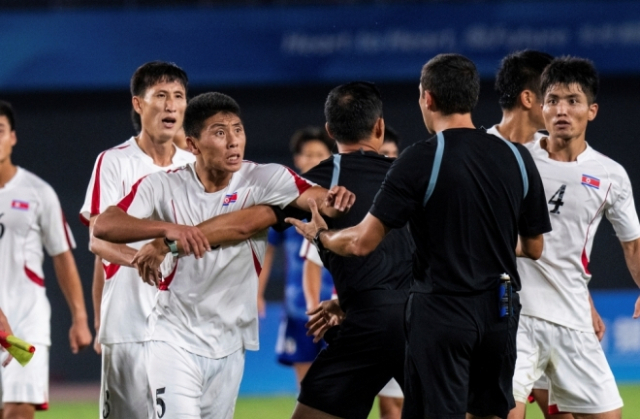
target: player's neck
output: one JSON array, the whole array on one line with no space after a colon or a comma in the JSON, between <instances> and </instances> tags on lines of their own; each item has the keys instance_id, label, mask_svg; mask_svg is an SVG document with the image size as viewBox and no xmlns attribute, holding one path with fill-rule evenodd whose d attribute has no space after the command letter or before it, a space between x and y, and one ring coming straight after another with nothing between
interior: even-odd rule
<instances>
[{"instance_id":1,"label":"player's neck","mask_svg":"<svg viewBox=\"0 0 640 419\"><path fill-rule=\"evenodd\" d=\"M17 166L13 165L9 157L7 157L4 161L0 162L0 188L2 188L14 177L17 172Z\"/></svg>"},{"instance_id":2,"label":"player's neck","mask_svg":"<svg viewBox=\"0 0 640 419\"><path fill-rule=\"evenodd\" d=\"M570 162L577 161L577 157L584 152L587 146L584 135L570 139L566 139L550 136L541 140L541 147L545 149L548 153L550 158L557 161L566 162Z\"/></svg>"},{"instance_id":3,"label":"player's neck","mask_svg":"<svg viewBox=\"0 0 640 419\"><path fill-rule=\"evenodd\" d=\"M433 132L437 133L448 129L465 128L475 129L475 126L472 121L470 112L465 114L451 114L445 116L441 114L434 116L433 123Z\"/></svg>"},{"instance_id":4,"label":"player's neck","mask_svg":"<svg viewBox=\"0 0 640 419\"><path fill-rule=\"evenodd\" d=\"M212 193L220 191L228 186L234 172L212 170L208 169L200 162L196 161L195 166L196 175L197 175L204 188L206 193Z\"/></svg>"},{"instance_id":5,"label":"player's neck","mask_svg":"<svg viewBox=\"0 0 640 419\"><path fill-rule=\"evenodd\" d=\"M171 140L162 140L153 138L150 134L143 129L139 135L135 139L138 145L146 155L152 158L154 164L161 167L166 167L172 165L172 159L175 153L175 146Z\"/></svg>"},{"instance_id":6,"label":"player's neck","mask_svg":"<svg viewBox=\"0 0 640 419\"><path fill-rule=\"evenodd\" d=\"M345 144L337 143L338 153L351 153L361 151L359 150L366 151L371 151L379 154L379 148L375 146L376 142L375 139L366 139L353 144Z\"/></svg>"},{"instance_id":7,"label":"player's neck","mask_svg":"<svg viewBox=\"0 0 640 419\"><path fill-rule=\"evenodd\" d=\"M499 133L507 140L523 144L533 141L534 136L538 129L527 116L519 112L513 111L504 111L502 120L496 127Z\"/></svg>"}]
</instances>

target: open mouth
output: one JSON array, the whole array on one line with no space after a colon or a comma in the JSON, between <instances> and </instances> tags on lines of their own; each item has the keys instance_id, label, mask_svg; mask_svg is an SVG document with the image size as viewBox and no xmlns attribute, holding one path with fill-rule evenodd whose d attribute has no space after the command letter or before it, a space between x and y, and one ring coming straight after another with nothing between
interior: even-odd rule
<instances>
[{"instance_id":1,"label":"open mouth","mask_svg":"<svg viewBox=\"0 0 640 419\"><path fill-rule=\"evenodd\" d=\"M172 117L167 117L162 119L162 122L165 128L172 128L174 127L176 123L176 119Z\"/></svg>"},{"instance_id":2,"label":"open mouth","mask_svg":"<svg viewBox=\"0 0 640 419\"><path fill-rule=\"evenodd\" d=\"M226 160L227 162L232 164L236 164L241 162L241 156L238 154L233 154L228 156L227 156Z\"/></svg>"}]
</instances>

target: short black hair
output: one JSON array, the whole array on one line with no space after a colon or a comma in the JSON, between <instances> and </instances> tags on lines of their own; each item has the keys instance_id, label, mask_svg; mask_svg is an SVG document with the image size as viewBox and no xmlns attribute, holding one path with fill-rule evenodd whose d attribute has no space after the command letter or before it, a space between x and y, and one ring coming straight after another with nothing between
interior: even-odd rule
<instances>
[{"instance_id":1,"label":"short black hair","mask_svg":"<svg viewBox=\"0 0 640 419\"><path fill-rule=\"evenodd\" d=\"M330 134L340 143L353 144L369 136L378 120L383 114L383 107L380 93L375 85L369 82L357 81L338 86L330 91L325 102L324 111Z\"/></svg>"},{"instance_id":2,"label":"short black hair","mask_svg":"<svg viewBox=\"0 0 640 419\"><path fill-rule=\"evenodd\" d=\"M0 116L4 116L8 119L11 131L15 131L15 117L13 109L11 104L8 102L0 100Z\"/></svg>"},{"instance_id":3,"label":"short black hair","mask_svg":"<svg viewBox=\"0 0 640 419\"><path fill-rule=\"evenodd\" d=\"M541 79L541 90L544 96L550 88L558 84L567 85L578 84L587 97L587 99L590 104L595 102L599 88L599 78L593 62L587 59L569 56L564 56L555 59L548 65L542 74Z\"/></svg>"},{"instance_id":4,"label":"short black hair","mask_svg":"<svg viewBox=\"0 0 640 419\"><path fill-rule=\"evenodd\" d=\"M334 146L334 142L328 135L323 127L309 126L298 130L293 135L290 142L290 150L293 155L301 154L303 146L308 142L313 141L319 141L323 143L331 153Z\"/></svg>"},{"instance_id":5,"label":"short black hair","mask_svg":"<svg viewBox=\"0 0 640 419\"><path fill-rule=\"evenodd\" d=\"M185 111L183 126L186 136L198 139L204 126L205 120L216 114L221 112L234 114L240 117L240 107L234 99L227 95L217 92L207 92L199 95L190 100Z\"/></svg>"},{"instance_id":6,"label":"short black hair","mask_svg":"<svg viewBox=\"0 0 640 419\"><path fill-rule=\"evenodd\" d=\"M188 86L188 78L186 72L174 63L161 61L152 61L141 65L134 73L131 79L130 84L131 95L140 97L143 96L148 88L160 82L172 82L177 81L181 83L184 88L186 94Z\"/></svg>"},{"instance_id":7,"label":"short black hair","mask_svg":"<svg viewBox=\"0 0 640 419\"><path fill-rule=\"evenodd\" d=\"M529 90L533 92L542 100L542 93L540 89L540 77L543 71L549 63L553 60L553 56L543 52L531 50L523 50L508 55L502 60L496 76L495 89L500 96L499 103L502 109L506 110L513 109L516 105L518 97L523 90Z\"/></svg>"},{"instance_id":8,"label":"short black hair","mask_svg":"<svg viewBox=\"0 0 640 419\"><path fill-rule=\"evenodd\" d=\"M434 98L437 109L443 116L459 113L463 114L470 113L475 107L478 101L480 86L480 79L475 64L467 58L459 54L447 53L449 54L439 54L427 62L422 69L420 81L423 91L429 91Z\"/></svg>"},{"instance_id":9,"label":"short black hair","mask_svg":"<svg viewBox=\"0 0 640 419\"><path fill-rule=\"evenodd\" d=\"M400 138L397 132L391 127L387 125L385 125L384 139L383 143L394 143L398 148L400 145Z\"/></svg>"}]
</instances>

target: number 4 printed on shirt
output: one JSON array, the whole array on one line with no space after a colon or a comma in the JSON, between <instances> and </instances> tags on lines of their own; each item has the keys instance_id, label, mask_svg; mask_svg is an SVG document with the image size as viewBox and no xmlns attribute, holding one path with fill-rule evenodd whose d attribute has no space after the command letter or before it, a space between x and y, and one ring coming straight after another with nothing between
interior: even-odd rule
<instances>
[{"instance_id":1,"label":"number 4 printed on shirt","mask_svg":"<svg viewBox=\"0 0 640 419\"><path fill-rule=\"evenodd\" d=\"M550 213L555 214L560 214L560 207L564 205L563 199L566 187L566 184L563 184L554 194L548 202L549 204L554 205L554 207L550 212Z\"/></svg>"}]
</instances>

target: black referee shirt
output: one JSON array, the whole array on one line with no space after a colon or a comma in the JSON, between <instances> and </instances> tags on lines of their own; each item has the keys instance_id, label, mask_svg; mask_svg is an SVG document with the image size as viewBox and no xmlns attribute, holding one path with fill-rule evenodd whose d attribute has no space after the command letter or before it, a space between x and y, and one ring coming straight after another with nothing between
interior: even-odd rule
<instances>
[{"instance_id":1,"label":"black referee shirt","mask_svg":"<svg viewBox=\"0 0 640 419\"><path fill-rule=\"evenodd\" d=\"M407 227L400 223L397 229L390 232L374 252L365 257L342 257L330 252L326 252L320 255L326 268L331 272L341 306L346 310L354 294L372 290L386 290L409 289L412 278L412 257L414 245ZM307 179L329 189L333 178L337 179L337 184L345 187L356 195L355 204L346 215L335 219L326 219L330 229L344 229L358 224L366 215L386 175L394 160L372 152L361 151L335 155L324 161L303 175Z\"/></svg>"},{"instance_id":2,"label":"black referee shirt","mask_svg":"<svg viewBox=\"0 0 640 419\"><path fill-rule=\"evenodd\" d=\"M515 143L523 159L529 182L528 194L523 201L524 187L520 169L513 152L505 141L487 133L483 130L459 128L444 131L444 151L435 189L425 207L423 202L433 165L437 141L436 136L408 147L391 167L370 211L387 226L394 228L403 227L408 220L416 247L414 291L430 293L475 293L497 288L500 273L508 273L514 283L514 290L520 290L520 281L517 270L515 252L518 234L531 237L551 230L543 186L534 162L525 147Z\"/></svg>"}]
</instances>

